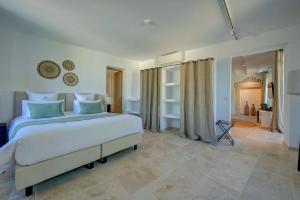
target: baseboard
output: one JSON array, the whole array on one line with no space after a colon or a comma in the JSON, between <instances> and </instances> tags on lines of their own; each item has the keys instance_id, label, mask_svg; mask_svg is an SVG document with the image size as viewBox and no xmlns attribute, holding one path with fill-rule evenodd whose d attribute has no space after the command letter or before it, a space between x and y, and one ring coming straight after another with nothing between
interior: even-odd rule
<instances>
[{"instance_id":1,"label":"baseboard","mask_svg":"<svg viewBox=\"0 0 300 200\"><path fill-rule=\"evenodd\" d=\"M294 147L288 146L288 150L297 151L300 149L296 147Z\"/></svg>"},{"instance_id":2,"label":"baseboard","mask_svg":"<svg viewBox=\"0 0 300 200\"><path fill-rule=\"evenodd\" d=\"M294 151L298 151L299 149L300 148L289 146L288 145L284 140L284 145L286 146L288 150Z\"/></svg>"}]
</instances>

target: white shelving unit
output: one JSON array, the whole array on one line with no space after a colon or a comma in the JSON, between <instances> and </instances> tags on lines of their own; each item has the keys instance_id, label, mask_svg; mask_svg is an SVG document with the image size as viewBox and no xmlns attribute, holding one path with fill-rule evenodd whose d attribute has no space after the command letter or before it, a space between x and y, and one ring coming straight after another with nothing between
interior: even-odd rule
<instances>
[{"instance_id":1,"label":"white shelving unit","mask_svg":"<svg viewBox=\"0 0 300 200\"><path fill-rule=\"evenodd\" d=\"M166 88L167 87L180 86L179 83L176 83L172 82L170 83L165 83Z\"/></svg>"},{"instance_id":2,"label":"white shelving unit","mask_svg":"<svg viewBox=\"0 0 300 200\"><path fill-rule=\"evenodd\" d=\"M136 115L140 115L140 100L136 98L128 98L126 101L126 113Z\"/></svg>"},{"instance_id":3,"label":"white shelving unit","mask_svg":"<svg viewBox=\"0 0 300 200\"><path fill-rule=\"evenodd\" d=\"M167 102L180 103L180 100L176 99L164 99L163 101Z\"/></svg>"},{"instance_id":4,"label":"white shelving unit","mask_svg":"<svg viewBox=\"0 0 300 200\"><path fill-rule=\"evenodd\" d=\"M171 128L179 128L180 126L180 65L178 64L179 65L174 65L162 68L161 100L161 130L165 130Z\"/></svg>"},{"instance_id":5,"label":"white shelving unit","mask_svg":"<svg viewBox=\"0 0 300 200\"><path fill-rule=\"evenodd\" d=\"M178 116L170 114L165 114L163 117L167 119L173 119L180 120L180 116Z\"/></svg>"}]
</instances>

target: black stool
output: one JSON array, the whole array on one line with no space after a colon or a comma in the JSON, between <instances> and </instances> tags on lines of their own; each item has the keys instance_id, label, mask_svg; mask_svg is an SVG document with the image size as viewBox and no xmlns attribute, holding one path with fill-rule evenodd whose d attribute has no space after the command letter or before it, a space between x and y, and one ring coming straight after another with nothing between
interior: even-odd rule
<instances>
[{"instance_id":1,"label":"black stool","mask_svg":"<svg viewBox=\"0 0 300 200\"><path fill-rule=\"evenodd\" d=\"M223 138L227 138L231 143L233 147L235 142L234 140L229 133L229 130L234 127L234 122L232 121L220 120L215 124L217 124L220 129L221 129L223 133L219 136L218 135L217 141L219 141Z\"/></svg>"}]
</instances>

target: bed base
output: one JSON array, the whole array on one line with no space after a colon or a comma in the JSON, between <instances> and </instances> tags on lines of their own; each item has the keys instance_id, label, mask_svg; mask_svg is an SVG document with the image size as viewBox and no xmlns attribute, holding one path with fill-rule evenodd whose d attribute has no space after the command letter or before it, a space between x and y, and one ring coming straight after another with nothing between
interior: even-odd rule
<instances>
[{"instance_id":1,"label":"bed base","mask_svg":"<svg viewBox=\"0 0 300 200\"><path fill-rule=\"evenodd\" d=\"M92 162L86 165L84 166L88 169L90 169L94 168L94 162Z\"/></svg>"},{"instance_id":2,"label":"bed base","mask_svg":"<svg viewBox=\"0 0 300 200\"><path fill-rule=\"evenodd\" d=\"M30 187L26 187L25 190L25 196L29 196L33 194L33 186L28 186Z\"/></svg>"},{"instance_id":3,"label":"bed base","mask_svg":"<svg viewBox=\"0 0 300 200\"><path fill-rule=\"evenodd\" d=\"M103 164L105 164L107 161L107 157L102 157L104 158L100 158L98 161Z\"/></svg>"},{"instance_id":4,"label":"bed base","mask_svg":"<svg viewBox=\"0 0 300 200\"><path fill-rule=\"evenodd\" d=\"M105 164L107 161L107 156L101 158L97 161L100 162L101 164ZM133 150L137 150L137 145L134 145L133 148Z\"/></svg>"},{"instance_id":5,"label":"bed base","mask_svg":"<svg viewBox=\"0 0 300 200\"><path fill-rule=\"evenodd\" d=\"M32 195L33 191L33 186L36 184L64 173L82 166L84 166L89 169L93 169L95 161L99 161L102 163L107 163L107 156L108 156L117 152L131 147L135 150L137 149L137 145L142 141L142 134L138 133L116 139L93 147L58 157L27 166L23 166L16 164L15 174L16 190L25 189L25 195L28 196Z\"/></svg>"}]
</instances>

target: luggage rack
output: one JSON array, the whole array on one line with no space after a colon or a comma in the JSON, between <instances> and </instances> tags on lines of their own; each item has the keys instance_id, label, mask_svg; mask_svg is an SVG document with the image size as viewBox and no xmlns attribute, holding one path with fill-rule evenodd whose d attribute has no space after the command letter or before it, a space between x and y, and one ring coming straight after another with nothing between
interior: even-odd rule
<instances>
[{"instance_id":1,"label":"luggage rack","mask_svg":"<svg viewBox=\"0 0 300 200\"><path fill-rule=\"evenodd\" d=\"M229 133L229 130L234 127L234 121L219 120L216 124L217 124L220 129L221 129L223 133L219 136L218 135L217 141L219 141L224 138L229 140L233 147L235 142L234 140Z\"/></svg>"}]
</instances>

